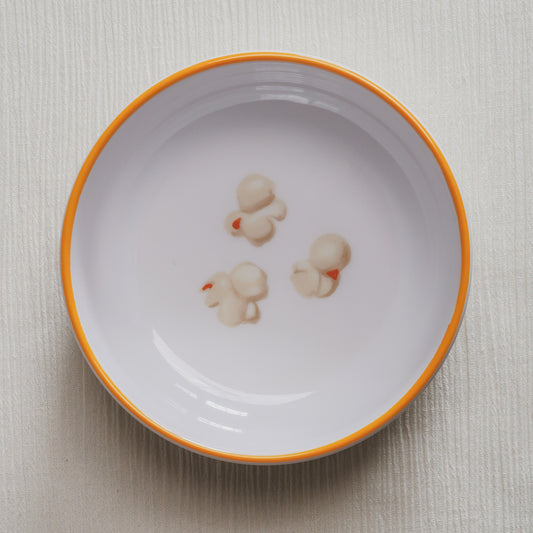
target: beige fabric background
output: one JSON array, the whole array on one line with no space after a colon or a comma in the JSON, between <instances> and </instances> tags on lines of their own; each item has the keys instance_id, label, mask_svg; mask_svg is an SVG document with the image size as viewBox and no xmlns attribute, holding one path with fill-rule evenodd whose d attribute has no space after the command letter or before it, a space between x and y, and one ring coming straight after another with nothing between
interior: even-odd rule
<instances>
[{"instance_id":1,"label":"beige fabric background","mask_svg":"<svg viewBox=\"0 0 533 533\"><path fill-rule=\"evenodd\" d=\"M533 8L530 1L471 0L262 1L0 0L0 530L8 532L266 532L448 532L533 531L533 394L532 388L533 246L533 157ZM343 453L311 463L271 468L227 464L193 455L151 434L116 405L88 369L74 341L62 300L59 275L59 233L68 194L84 158L104 128L125 105L158 80L194 62L226 53L259 49L280 50L320 56L359 71L394 94L416 114L439 143L455 173L469 214L474 260L469 308L454 349L435 380L403 415L375 437Z\"/></svg>"}]
</instances>

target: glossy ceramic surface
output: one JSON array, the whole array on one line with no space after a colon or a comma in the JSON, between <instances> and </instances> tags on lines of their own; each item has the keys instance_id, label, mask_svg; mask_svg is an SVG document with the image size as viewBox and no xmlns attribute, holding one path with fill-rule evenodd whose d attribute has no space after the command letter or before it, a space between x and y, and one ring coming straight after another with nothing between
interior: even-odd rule
<instances>
[{"instance_id":1,"label":"glossy ceramic surface","mask_svg":"<svg viewBox=\"0 0 533 533\"><path fill-rule=\"evenodd\" d=\"M410 402L438 369L455 336L464 309L469 277L469 246L465 215L455 182L440 152L415 119L387 94L355 74L317 60L279 54L254 54L217 59L194 67L158 84L123 112L99 140L79 175L67 210L62 243L62 273L67 304L76 335L93 369L115 398L137 418L163 436L196 451L229 460L252 462L288 462L318 457L357 442L382 427ZM269 294L258 303L261 319L230 328L217 320L215 310L206 308L201 290L216 271L228 272L242 262L252 262L267 274ZM236 208L236 187L246 175L257 173L269 177L286 206L286 218L276 222L275 235L259 247L229 234L224 225L227 214ZM326 233L341 234L352 250L335 291L326 298L302 298L290 281L294 263L307 258L314 239Z\"/></svg>"}]
</instances>

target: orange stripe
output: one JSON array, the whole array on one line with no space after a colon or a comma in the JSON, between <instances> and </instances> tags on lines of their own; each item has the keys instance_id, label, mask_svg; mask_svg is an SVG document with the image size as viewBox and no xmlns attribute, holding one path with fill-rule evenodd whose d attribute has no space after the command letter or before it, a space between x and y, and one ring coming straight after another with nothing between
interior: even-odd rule
<instances>
[{"instance_id":1,"label":"orange stripe","mask_svg":"<svg viewBox=\"0 0 533 533\"><path fill-rule=\"evenodd\" d=\"M276 463L306 460L329 454L354 444L372 435L399 414L425 387L442 363L456 335L466 303L470 271L470 245L466 214L456 182L444 157L434 141L420 123L406 108L387 92L361 76L346 69L322 60L285 53L269 52L260 52L224 56L199 63L174 74L156 84L141 95L122 111L101 135L85 161L75 182L67 207L64 219L61 243L61 269L63 288L69 316L79 343L92 369L118 402L140 421L153 430L171 441L202 454L232 461L255 463ZM461 273L460 284L454 313L440 345L428 366L407 393L385 413L353 434L326 445L305 451L280 455L259 456L235 454L208 448L186 440L162 427L139 410L116 386L100 365L85 336L77 311L73 291L70 266L70 255L72 231L78 203L85 183L95 162L105 145L127 118L151 98L168 87L190 76L215 67L236 63L261 60L292 62L316 67L342 76L360 85L378 96L403 116L431 150L439 164L449 189L457 215L461 244Z\"/></svg>"}]
</instances>

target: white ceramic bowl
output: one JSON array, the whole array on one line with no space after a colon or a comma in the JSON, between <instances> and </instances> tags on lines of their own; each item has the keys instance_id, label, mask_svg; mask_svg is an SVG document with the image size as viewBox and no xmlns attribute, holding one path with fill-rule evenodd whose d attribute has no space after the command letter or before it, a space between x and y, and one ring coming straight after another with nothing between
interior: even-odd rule
<instances>
[{"instance_id":1,"label":"white ceramic bowl","mask_svg":"<svg viewBox=\"0 0 533 533\"><path fill-rule=\"evenodd\" d=\"M77 339L92 369L120 404L147 426L168 439L200 453L234 461L272 464L320 457L361 441L388 423L423 389L444 359L456 335L465 306L469 277L469 244L466 218L456 183L439 149L416 119L390 95L355 73L319 60L278 53L256 53L219 58L193 66L162 81L140 96L115 119L93 148L76 180L65 217L62 240L62 277L67 306ZM260 321L229 328L218 321L216 310L207 308L200 289L215 271L228 271L245 260L257 264L268 276L269 294L259 302ZM276 195L286 203L287 215L270 241L260 247L230 235L223 226L226 215L237 207L236 185L248 174L261 173L274 181ZM328 298L301 298L291 283L292 264L308 257L310 245L319 235L332 232L342 235L352 248L352 260L342 273L338 289Z\"/></svg>"}]
</instances>

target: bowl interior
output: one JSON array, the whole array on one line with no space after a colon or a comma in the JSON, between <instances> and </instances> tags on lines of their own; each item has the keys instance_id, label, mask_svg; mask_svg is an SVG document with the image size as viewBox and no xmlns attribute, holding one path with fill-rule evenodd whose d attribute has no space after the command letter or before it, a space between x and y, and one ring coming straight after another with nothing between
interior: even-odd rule
<instances>
[{"instance_id":1,"label":"bowl interior","mask_svg":"<svg viewBox=\"0 0 533 533\"><path fill-rule=\"evenodd\" d=\"M70 257L73 292L83 331L100 365L117 387L141 412L179 437L211 449L238 454L266 456L295 453L326 445L353 433L375 420L402 398L427 367L441 343L456 306L461 270L461 244L456 210L443 173L429 148L402 116L377 95L342 76L309 65L275 61L249 61L212 68L189 77L155 95L124 122L100 153L83 188L74 220ZM206 308L200 288L213 273L230 269L244 261L254 262L268 274L269 294L260 304L260 322L229 328L218 322L215 309ZM261 173L274 181L277 195L287 203L287 214L272 240L259 248L228 234L224 228L225 215L237 208L236 185L249 173ZM337 232L349 242L353 254L334 295L323 299L303 299L289 281L293 262L308 258L310 245L320 234Z\"/></svg>"}]
</instances>

